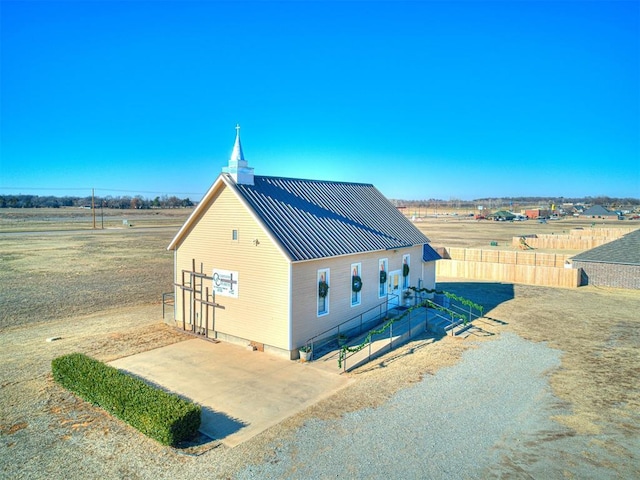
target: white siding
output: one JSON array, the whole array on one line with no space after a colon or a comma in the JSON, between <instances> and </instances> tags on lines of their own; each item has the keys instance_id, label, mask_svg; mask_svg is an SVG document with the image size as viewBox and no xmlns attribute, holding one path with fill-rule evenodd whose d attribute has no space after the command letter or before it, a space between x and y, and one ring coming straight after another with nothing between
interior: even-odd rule
<instances>
[{"instance_id":1,"label":"white siding","mask_svg":"<svg viewBox=\"0 0 640 480\"><path fill-rule=\"evenodd\" d=\"M413 267L410 272L410 286L417 286L421 273L418 266L421 259L422 245L398 250L373 252L311 261L294 263L292 270L293 291L292 304L293 338L293 347L296 348L304 344L310 338L375 307L386 299L379 298L379 272L378 259L387 257L389 270L397 270L402 268L403 254L410 254ZM317 317L317 293L318 289L317 276L318 269L330 268L330 299L329 314ZM361 276L363 284L361 292L361 304L356 307L351 307L351 267L352 263L362 263Z\"/></svg>"}]
</instances>

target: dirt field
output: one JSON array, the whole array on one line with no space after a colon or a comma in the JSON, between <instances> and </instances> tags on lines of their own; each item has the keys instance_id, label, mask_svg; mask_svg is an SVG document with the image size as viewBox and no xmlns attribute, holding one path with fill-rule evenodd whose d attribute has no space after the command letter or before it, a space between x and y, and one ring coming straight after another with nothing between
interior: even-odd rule
<instances>
[{"instance_id":1,"label":"dirt field","mask_svg":"<svg viewBox=\"0 0 640 480\"><path fill-rule=\"evenodd\" d=\"M545 224L534 220L511 222L499 222L487 220L478 221L467 217L453 216L443 216L436 219L430 218L415 223L430 239L434 246L477 248L496 248L491 246L491 242L497 242L499 250L513 250L518 248L512 246L512 238L532 234L569 234L570 230L578 228L602 227L613 228L623 227L628 228L640 228L640 221L625 221L583 218L567 218L560 220L548 220ZM563 251L557 253L577 253L577 251ZM543 252L552 252L550 249Z\"/></svg>"},{"instance_id":2,"label":"dirt field","mask_svg":"<svg viewBox=\"0 0 640 480\"><path fill-rule=\"evenodd\" d=\"M355 384L234 449L201 447L186 453L163 447L59 388L50 378L50 360L62 354L79 351L106 361L184 339L183 335L161 324L161 293L171 291L172 255L165 248L190 211L125 213L134 227L122 227L121 211L106 230L92 231L90 211L72 222L66 212L0 212L0 377L0 478L175 478L190 473L230 479L246 465L268 461L277 440L291 436L309 418L337 418L345 412L381 405L397 391L458 360L464 350L473 346L470 340L419 338L353 373ZM505 451L501 463L491 471L494 478L537 478L535 463L546 455L560 463L566 478L576 478L574 465L585 462L620 479L640 476L640 352L640 292L588 287L573 290L439 279L439 286L487 306L487 315L507 323L502 327L483 326L488 333L514 332L525 339L546 344L563 352L562 367L550 375L554 394L567 405L569 414L553 419L569 428L577 441L549 437L536 444ZM524 222L478 222L444 217L419 223L436 246L487 246L492 240L509 246L512 236L533 233L560 233L576 226L591 226L592 221ZM489 341L496 336L473 337L476 341ZM50 337L63 337L60 341L46 342ZM593 448L576 448L586 442ZM608 221L607 227L623 222Z\"/></svg>"}]
</instances>

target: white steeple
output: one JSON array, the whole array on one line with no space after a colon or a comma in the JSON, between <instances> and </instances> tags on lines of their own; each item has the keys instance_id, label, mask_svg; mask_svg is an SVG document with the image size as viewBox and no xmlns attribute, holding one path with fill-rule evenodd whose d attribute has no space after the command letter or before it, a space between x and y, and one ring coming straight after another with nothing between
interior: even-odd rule
<instances>
[{"instance_id":1,"label":"white steeple","mask_svg":"<svg viewBox=\"0 0 640 480\"><path fill-rule=\"evenodd\" d=\"M238 165L243 164L240 166L247 166L247 163L244 158L240 138L240 127L238 123L235 128L236 128L236 136L234 145L232 153L229 161L229 165Z\"/></svg>"},{"instance_id":2,"label":"white steeple","mask_svg":"<svg viewBox=\"0 0 640 480\"><path fill-rule=\"evenodd\" d=\"M236 126L236 136L234 146L229 161L228 167L223 167L223 172L229 174L237 184L243 184L254 185L254 177L253 168L248 167L248 163L244 158L240 138L240 127L238 123Z\"/></svg>"}]
</instances>

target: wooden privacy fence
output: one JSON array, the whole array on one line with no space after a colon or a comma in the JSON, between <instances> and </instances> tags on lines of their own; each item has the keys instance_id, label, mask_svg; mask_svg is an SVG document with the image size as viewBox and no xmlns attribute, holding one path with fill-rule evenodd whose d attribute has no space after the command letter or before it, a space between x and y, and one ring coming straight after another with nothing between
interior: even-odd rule
<instances>
[{"instance_id":1,"label":"wooden privacy fence","mask_svg":"<svg viewBox=\"0 0 640 480\"><path fill-rule=\"evenodd\" d=\"M638 229L638 227L617 227L613 228L581 228L571 229L569 233L573 236L588 237L586 236L595 237L606 237L619 238Z\"/></svg>"},{"instance_id":2,"label":"wooden privacy fence","mask_svg":"<svg viewBox=\"0 0 640 480\"><path fill-rule=\"evenodd\" d=\"M588 250L618 239L637 228L631 227L623 227L621 228L601 228L571 229L568 234L546 234L528 235L524 237L527 245L534 248L548 249L583 250ZM512 246L520 247L522 237L512 237Z\"/></svg>"},{"instance_id":3,"label":"wooden privacy fence","mask_svg":"<svg viewBox=\"0 0 640 480\"><path fill-rule=\"evenodd\" d=\"M436 262L436 276L451 277L503 282L527 284L545 286L575 288L580 285L581 277L581 269L549 266L531 265L508 263L497 263L463 260L450 260L444 259Z\"/></svg>"},{"instance_id":4,"label":"wooden privacy fence","mask_svg":"<svg viewBox=\"0 0 640 480\"><path fill-rule=\"evenodd\" d=\"M509 251L478 249L460 248L452 247L442 250L438 250L442 257L454 260L487 263L492 263L534 266L563 267L573 255L524 251Z\"/></svg>"},{"instance_id":5,"label":"wooden privacy fence","mask_svg":"<svg viewBox=\"0 0 640 480\"><path fill-rule=\"evenodd\" d=\"M541 234L537 235L529 236L524 237L527 245L533 248L548 249L571 250L588 250L620 238L621 237L612 237L600 236L596 237L586 236L585 237L570 235ZM512 242L512 246L520 246L522 237L513 237Z\"/></svg>"}]
</instances>

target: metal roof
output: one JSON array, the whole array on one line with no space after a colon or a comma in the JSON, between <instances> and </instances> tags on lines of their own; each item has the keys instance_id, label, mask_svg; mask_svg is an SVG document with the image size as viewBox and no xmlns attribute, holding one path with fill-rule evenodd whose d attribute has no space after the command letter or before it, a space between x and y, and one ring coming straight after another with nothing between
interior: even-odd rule
<instances>
[{"instance_id":1,"label":"metal roof","mask_svg":"<svg viewBox=\"0 0 640 480\"><path fill-rule=\"evenodd\" d=\"M581 253L573 257L572 260L576 261L619 264L636 265L640 265L640 228L625 235L621 238Z\"/></svg>"},{"instance_id":2,"label":"metal roof","mask_svg":"<svg viewBox=\"0 0 640 480\"><path fill-rule=\"evenodd\" d=\"M294 261L308 260L373 251L393 249L429 243L429 239L402 214L371 184L309 180L263 176L254 176L254 185L238 184L229 179L226 183L236 189Z\"/></svg>"},{"instance_id":3,"label":"metal roof","mask_svg":"<svg viewBox=\"0 0 640 480\"><path fill-rule=\"evenodd\" d=\"M424 244L423 247L423 261L426 262L432 261L439 260L442 258L436 250L432 248L429 244Z\"/></svg>"}]
</instances>

